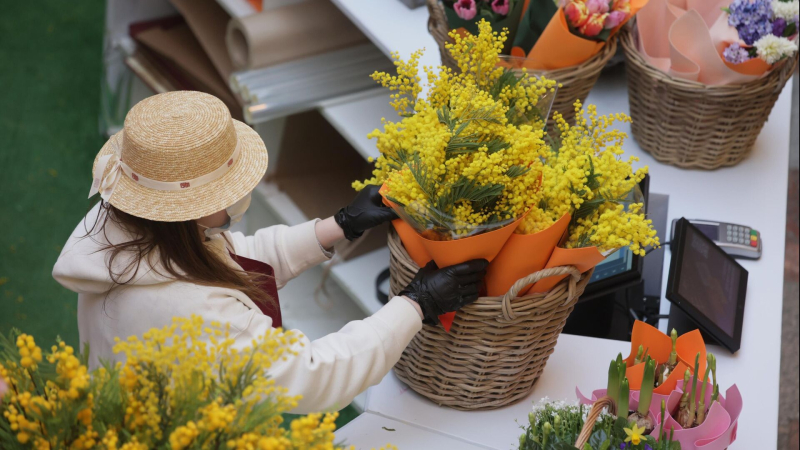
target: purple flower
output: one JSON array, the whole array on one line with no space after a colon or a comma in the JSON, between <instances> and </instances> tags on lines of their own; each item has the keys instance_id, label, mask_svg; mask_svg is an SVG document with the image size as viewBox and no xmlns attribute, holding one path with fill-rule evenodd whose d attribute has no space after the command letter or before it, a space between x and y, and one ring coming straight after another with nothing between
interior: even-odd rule
<instances>
[{"instance_id":1,"label":"purple flower","mask_svg":"<svg viewBox=\"0 0 800 450\"><path fill-rule=\"evenodd\" d=\"M733 43L726 48L723 53L725 60L733 64L739 64L751 59L747 50L747 49L741 47L739 43Z\"/></svg>"},{"instance_id":2,"label":"purple flower","mask_svg":"<svg viewBox=\"0 0 800 450\"><path fill-rule=\"evenodd\" d=\"M453 6L456 13L459 17L465 20L471 20L476 16L477 12L477 6L475 0L456 0Z\"/></svg>"},{"instance_id":3,"label":"purple flower","mask_svg":"<svg viewBox=\"0 0 800 450\"><path fill-rule=\"evenodd\" d=\"M508 15L509 9L509 0L494 0L491 4L492 10L497 14L504 15Z\"/></svg>"},{"instance_id":4,"label":"purple flower","mask_svg":"<svg viewBox=\"0 0 800 450\"><path fill-rule=\"evenodd\" d=\"M779 37L783 37L783 34L787 26L786 20L782 18L777 18L772 24L772 34Z\"/></svg>"},{"instance_id":5,"label":"purple flower","mask_svg":"<svg viewBox=\"0 0 800 450\"><path fill-rule=\"evenodd\" d=\"M751 45L760 38L773 32L772 25L770 21L772 14L771 0L734 0L734 2L730 5L728 23L737 29L739 36L746 44Z\"/></svg>"}]
</instances>

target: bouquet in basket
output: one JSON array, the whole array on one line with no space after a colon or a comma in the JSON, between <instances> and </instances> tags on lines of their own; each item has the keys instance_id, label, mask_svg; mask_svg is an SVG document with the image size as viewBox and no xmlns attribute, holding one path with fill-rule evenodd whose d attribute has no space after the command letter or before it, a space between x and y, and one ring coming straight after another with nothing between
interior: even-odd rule
<instances>
[{"instance_id":1,"label":"bouquet in basket","mask_svg":"<svg viewBox=\"0 0 800 450\"><path fill-rule=\"evenodd\" d=\"M758 80L771 71L782 61L794 58L798 50L798 0L711 0L707 2L682 4L667 0L652 0L639 14L637 26L637 49L648 63L673 77L682 78L708 85L742 84Z\"/></svg>"},{"instance_id":2,"label":"bouquet in basket","mask_svg":"<svg viewBox=\"0 0 800 450\"><path fill-rule=\"evenodd\" d=\"M478 34L478 21L484 20L490 23L494 31L500 32L504 29L509 30L509 35L513 38L519 23L525 0L443 0L443 4L449 28L462 30L472 34Z\"/></svg>"},{"instance_id":3,"label":"bouquet in basket","mask_svg":"<svg viewBox=\"0 0 800 450\"><path fill-rule=\"evenodd\" d=\"M394 92L391 102L403 118L398 122L385 121L383 131L376 130L369 135L376 138L380 155L371 179L353 184L357 190L368 184L379 184L386 201L401 217L393 224L411 258L421 267L433 259L440 268L480 257L490 261L486 282L488 296L504 295L517 280L547 267L574 266L583 273L604 259L608 253L627 245L640 254L645 246L658 245L658 240L637 199L635 186L646 175L647 167L634 171L631 166L636 158L622 159L621 144L625 134L607 129L617 120L629 120L624 114L613 117L598 116L592 106L573 127L557 116L562 138L546 144L544 129L556 83L497 65L506 33L493 33L489 23L481 20L479 34L464 36L451 32L454 42L447 47L459 65L460 74L442 66L437 70L425 68L428 80L427 98L417 98L421 91L417 69L418 52L407 62L397 60L397 76L379 72L372 76ZM519 290L519 294L547 291L564 277L551 277ZM453 314L439 318L448 330Z\"/></svg>"},{"instance_id":4,"label":"bouquet in basket","mask_svg":"<svg viewBox=\"0 0 800 450\"><path fill-rule=\"evenodd\" d=\"M631 353L625 360L620 353L609 365L607 389L594 390L590 398L585 397L576 389L580 403L589 405L606 396L612 398L614 405L614 415L635 427L641 435L657 438L669 435L683 450L706 449L725 449L735 441L738 419L743 407L742 397L735 384L722 395L717 379L716 356L707 352L700 332L696 330L679 336L674 329L669 337L650 325L637 321L634 325L631 342Z\"/></svg>"},{"instance_id":5,"label":"bouquet in basket","mask_svg":"<svg viewBox=\"0 0 800 450\"><path fill-rule=\"evenodd\" d=\"M282 413L294 407L298 401L262 373L274 362L291 354L291 346L298 342L291 332L271 330L254 341L251 348L234 349L227 328L205 327L200 317L174 320L171 326L146 332L142 341L134 336L116 345L115 351L126 354L126 364L106 364L91 372L87 367L88 351L80 355L62 341L45 353L30 336L13 330L8 337L0 335L0 447L4 449L64 449L139 450L169 448L173 450L211 448L244 449L340 449L333 444L336 414L312 414L293 420L290 427L282 426Z\"/></svg>"},{"instance_id":6,"label":"bouquet in basket","mask_svg":"<svg viewBox=\"0 0 800 450\"><path fill-rule=\"evenodd\" d=\"M536 70L554 70L581 64L600 52L608 40L640 9L646 4L648 0L529 0L523 13L522 21L514 38L511 55L520 58L519 65Z\"/></svg>"}]
</instances>

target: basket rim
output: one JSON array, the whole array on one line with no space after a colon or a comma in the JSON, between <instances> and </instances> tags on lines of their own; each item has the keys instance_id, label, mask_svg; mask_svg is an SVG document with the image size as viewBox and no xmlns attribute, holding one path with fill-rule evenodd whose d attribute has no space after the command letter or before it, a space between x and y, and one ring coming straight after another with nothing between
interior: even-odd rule
<instances>
[{"instance_id":1,"label":"basket rim","mask_svg":"<svg viewBox=\"0 0 800 450\"><path fill-rule=\"evenodd\" d=\"M627 61L650 73L649 75L662 81L673 84L673 88L694 92L701 91L722 93L726 95L740 91L745 91L752 94L756 89L768 87L769 83L764 81L773 78L783 78L781 86L790 78L798 59L800 52L796 52L793 58L788 58L778 62L770 72L757 79L744 83L721 85L710 85L699 82L674 77L647 62L637 48L634 42L634 34L636 30L636 19L635 17L621 30L619 39Z\"/></svg>"},{"instance_id":2,"label":"basket rim","mask_svg":"<svg viewBox=\"0 0 800 450\"><path fill-rule=\"evenodd\" d=\"M461 309L469 309L488 314L494 314L498 313L504 316L506 320L512 320L521 315L527 315L535 311L537 305L531 305L530 302L547 301L552 292L558 289L564 289L567 293L566 303L573 301L577 296L578 286L587 284L593 273L594 268L582 273L574 266L569 265L544 268L518 280L503 296L481 296L474 302ZM532 283L525 279L544 273L550 274L540 279L551 276L566 275L566 277L553 286L550 290L543 292L533 292L520 296L516 294L510 295L515 290L519 290ZM387 239L391 255L397 251L413 265L419 267L411 258L394 227L390 227ZM530 303L519 312L515 306L523 302Z\"/></svg>"}]
</instances>

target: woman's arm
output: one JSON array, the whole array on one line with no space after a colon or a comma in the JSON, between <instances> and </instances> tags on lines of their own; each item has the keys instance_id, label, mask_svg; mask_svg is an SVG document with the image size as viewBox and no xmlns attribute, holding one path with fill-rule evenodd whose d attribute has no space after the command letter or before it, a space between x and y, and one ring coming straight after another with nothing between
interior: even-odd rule
<instances>
[{"instance_id":1,"label":"woman's arm","mask_svg":"<svg viewBox=\"0 0 800 450\"><path fill-rule=\"evenodd\" d=\"M329 218L316 222L315 227L315 231L318 242L322 247L328 251L331 251L335 243L339 242L345 237L342 229L336 222L333 216L329 217Z\"/></svg>"},{"instance_id":2,"label":"woman's arm","mask_svg":"<svg viewBox=\"0 0 800 450\"><path fill-rule=\"evenodd\" d=\"M302 395L298 405L292 412L297 413L308 413L342 408L348 405L354 397L382 379L399 359L404 349L423 325L420 316L405 298L395 297L379 311L366 319L350 322L339 331L313 341L303 336L293 348L296 354L273 364L268 370L268 374L280 386L287 388L289 396ZM253 310L245 312L250 316L249 326L234 337L237 347L249 346L252 340L264 334L271 326L271 319ZM206 320L221 320L207 316Z\"/></svg>"}]
</instances>

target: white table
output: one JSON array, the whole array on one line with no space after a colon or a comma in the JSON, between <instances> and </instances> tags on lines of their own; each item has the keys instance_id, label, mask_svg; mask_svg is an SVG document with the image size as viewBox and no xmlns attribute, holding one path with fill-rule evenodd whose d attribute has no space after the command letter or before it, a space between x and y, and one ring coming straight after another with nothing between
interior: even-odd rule
<instances>
[{"instance_id":1,"label":"white table","mask_svg":"<svg viewBox=\"0 0 800 450\"><path fill-rule=\"evenodd\" d=\"M777 439L778 397L786 205L792 84L790 82L780 97L749 158L736 166L711 172L680 169L658 163L630 138L625 145L625 152L640 157L642 164L650 165L651 191L670 195L668 218L704 218L744 224L760 230L764 242L763 255L759 261L740 261L750 273L741 349L735 356L720 348L710 348L717 356L722 390L735 382L741 390L745 403L738 431L737 448L775 448ZM462 412L438 407L410 390L389 373L380 384L368 390L367 412L342 430L352 445L361 446L374 442L365 433L378 424L376 417L394 420L418 429L418 436L408 448L417 449L466 447L437 445L428 440L432 433L490 448L507 449L516 445L520 430L514 420L524 422L533 402L544 396L556 399L575 399L575 385L586 391L604 386L608 361L619 352L627 355L629 343L563 335L529 399L502 409L483 412ZM427 12L425 8L409 10L397 0L332 0L385 52L396 50L404 57L419 48L426 47L423 65L439 64L438 49L426 29ZM627 112L629 108L624 78L603 76L586 102L596 104L600 113ZM670 253L666 251L663 280L666 285ZM669 312L669 302L662 300L662 313ZM629 126L621 125L620 129L629 131ZM378 118L364 118L378 123Z\"/></svg>"}]
</instances>

